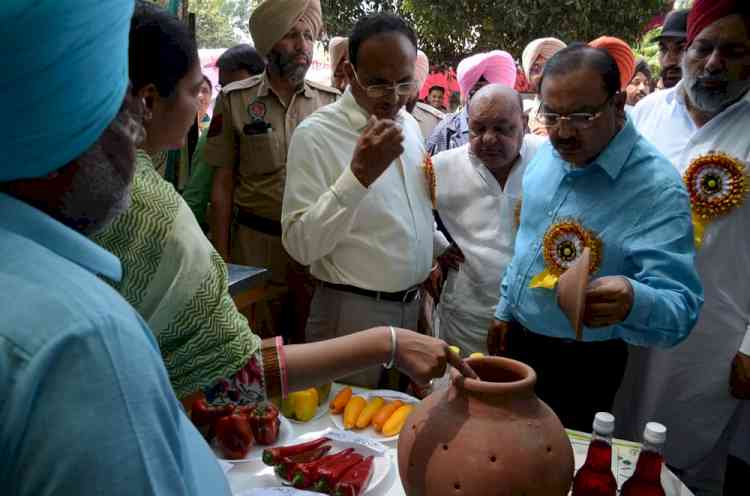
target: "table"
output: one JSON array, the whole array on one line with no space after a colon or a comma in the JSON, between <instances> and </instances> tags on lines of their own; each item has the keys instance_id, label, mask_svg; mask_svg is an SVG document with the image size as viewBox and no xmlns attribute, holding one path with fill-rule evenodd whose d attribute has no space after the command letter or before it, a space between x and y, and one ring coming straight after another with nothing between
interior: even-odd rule
<instances>
[{"instance_id":1,"label":"table","mask_svg":"<svg viewBox=\"0 0 750 496\"><path fill-rule=\"evenodd\" d=\"M251 267L233 264L227 264L229 279L229 292L238 310L247 318L251 328L256 328L255 309L255 304L269 297L266 283L270 276L270 270L263 268Z\"/></svg>"},{"instance_id":2,"label":"table","mask_svg":"<svg viewBox=\"0 0 750 496\"><path fill-rule=\"evenodd\" d=\"M613 470L620 486L633 472L640 448L638 443L616 440L613 444ZM393 466L386 478L369 496L405 496L398 472L396 453L397 449L397 440L389 443L384 443L388 449L388 455ZM590 434L573 431L567 431L574 450L576 470L582 465L585 459L590 439ZM664 466L662 473L662 483L667 496L693 496L692 492ZM226 474L233 493L246 489L249 482L249 472L243 469L243 464L237 464ZM295 435L299 435L311 432L317 432L336 427L327 414L320 418L304 424L294 423ZM355 393L364 391L360 388L353 388Z\"/></svg>"}]
</instances>

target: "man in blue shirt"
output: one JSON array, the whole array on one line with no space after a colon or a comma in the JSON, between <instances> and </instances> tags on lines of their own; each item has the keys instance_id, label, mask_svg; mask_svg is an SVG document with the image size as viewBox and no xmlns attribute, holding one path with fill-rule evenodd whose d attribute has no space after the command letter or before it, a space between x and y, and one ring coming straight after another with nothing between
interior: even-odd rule
<instances>
[{"instance_id":1,"label":"man in blue shirt","mask_svg":"<svg viewBox=\"0 0 750 496\"><path fill-rule=\"evenodd\" d=\"M125 97L128 83L128 36L133 0L0 2L0 54L7 66L0 76L0 93L14 118L12 127L3 128L3 159L0 163L0 365L0 453L0 486L7 495L166 495L229 494L228 484L211 450L186 417L176 399L152 333L125 300L98 277L118 280L123 273L118 260L86 238L127 208L134 169L134 141L140 129L131 116L133 104ZM45 36L28 36L41 31Z\"/></svg>"},{"instance_id":2,"label":"man in blue shirt","mask_svg":"<svg viewBox=\"0 0 750 496\"><path fill-rule=\"evenodd\" d=\"M566 427L588 431L596 411L609 411L623 375L627 354L627 343L644 346L673 346L685 338L696 321L702 302L702 287L693 265L694 251L689 199L683 183L671 164L637 132L624 113L625 95L621 93L617 64L606 51L577 44L558 52L546 65L540 87L542 103L538 118L547 127L551 143L543 146L527 169L523 182L523 204L513 259L503 279L496 318L488 333L488 350L528 362L538 373L537 394L554 409ZM587 288L582 341L575 341L575 332L558 306L555 291L557 277L579 257L585 247L592 249L591 280Z\"/></svg>"}]
</instances>

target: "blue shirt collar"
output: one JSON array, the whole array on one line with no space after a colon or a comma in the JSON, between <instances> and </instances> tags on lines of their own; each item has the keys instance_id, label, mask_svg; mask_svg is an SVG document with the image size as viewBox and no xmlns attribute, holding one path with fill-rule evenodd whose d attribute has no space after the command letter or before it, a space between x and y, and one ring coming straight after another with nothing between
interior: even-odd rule
<instances>
[{"instance_id":1,"label":"blue shirt collar","mask_svg":"<svg viewBox=\"0 0 750 496\"><path fill-rule=\"evenodd\" d=\"M0 193L0 212L4 212L0 219L0 227L45 247L56 254L96 274L104 276L114 281L119 281L122 276L122 268L118 258L102 248L81 234L66 226L39 210L9 195Z\"/></svg>"},{"instance_id":2,"label":"blue shirt collar","mask_svg":"<svg viewBox=\"0 0 750 496\"><path fill-rule=\"evenodd\" d=\"M607 173L612 180L616 180L626 163L629 156L639 137L638 133L630 118L626 117L625 125L609 143L607 146L593 162L583 168L576 168L571 166L568 162L564 162L566 171L576 175L584 174L594 166L598 166ZM554 154L561 160L563 160L555 149Z\"/></svg>"}]
</instances>

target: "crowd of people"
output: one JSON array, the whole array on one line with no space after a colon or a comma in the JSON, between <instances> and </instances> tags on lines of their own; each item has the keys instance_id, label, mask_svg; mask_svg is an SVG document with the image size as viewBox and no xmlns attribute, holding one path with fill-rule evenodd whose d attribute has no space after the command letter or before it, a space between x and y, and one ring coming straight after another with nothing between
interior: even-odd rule
<instances>
[{"instance_id":1,"label":"crowd of people","mask_svg":"<svg viewBox=\"0 0 750 496\"><path fill-rule=\"evenodd\" d=\"M209 126L204 117L213 89L201 72L196 43L185 23L146 1L82 0L75 4L44 0L0 6L0 50L10 63L0 79L14 125L4 127L6 158L0 166L0 304L4 318L0 328L0 445L6 455L0 466L0 481L11 494L229 494L228 486L211 450L185 414L196 397L215 403L256 403L337 379L358 386L400 388L421 396L460 357L448 347L523 360L537 371L536 391L568 428L589 431L595 412L614 411L620 437L638 439L646 421L657 420L670 428L665 460L696 495L722 495L728 454L750 461L750 281L748 252L750 175L750 7L742 0L696 0L691 10L671 12L658 39L661 73L657 78L624 41L612 36L566 43L552 36L531 41L523 52L521 68L503 48L468 56L456 66L462 105L448 114L440 87L430 87L425 102L418 98L431 66L412 27L396 14L378 13L359 18L348 36L331 39L332 86L305 80L323 24L319 0L265 0L249 19L254 45L228 49L217 62L221 87ZM271 273L252 328L228 292L227 262L266 268ZM581 337L558 305L557 282L586 250L591 254ZM175 149L187 150L188 174L177 189L165 179L158 158ZM514 90L520 73L531 96ZM45 38L28 38L42 28Z\"/></svg>"}]
</instances>

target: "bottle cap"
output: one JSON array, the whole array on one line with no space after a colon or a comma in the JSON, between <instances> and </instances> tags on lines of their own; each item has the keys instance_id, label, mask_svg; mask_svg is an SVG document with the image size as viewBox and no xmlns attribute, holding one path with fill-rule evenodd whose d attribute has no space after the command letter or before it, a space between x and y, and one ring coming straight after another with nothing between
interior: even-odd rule
<instances>
[{"instance_id":1,"label":"bottle cap","mask_svg":"<svg viewBox=\"0 0 750 496\"><path fill-rule=\"evenodd\" d=\"M593 427L594 431L600 434L605 435L610 435L613 433L615 426L615 417L611 413L605 412L598 412L595 416Z\"/></svg>"},{"instance_id":2,"label":"bottle cap","mask_svg":"<svg viewBox=\"0 0 750 496\"><path fill-rule=\"evenodd\" d=\"M662 424L655 422L648 422L645 428L643 437L645 442L652 444L664 444L666 440L666 435L667 431L666 427Z\"/></svg>"},{"instance_id":3,"label":"bottle cap","mask_svg":"<svg viewBox=\"0 0 750 496\"><path fill-rule=\"evenodd\" d=\"M461 352L460 353L460 348L456 346L449 346L449 350L460 356Z\"/></svg>"}]
</instances>

